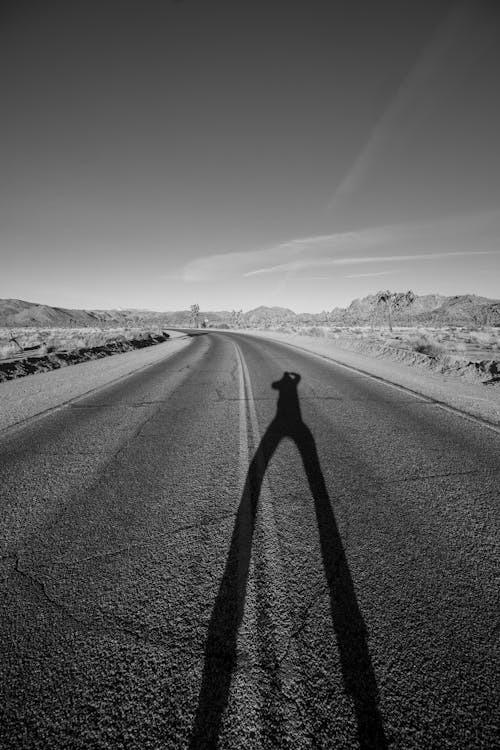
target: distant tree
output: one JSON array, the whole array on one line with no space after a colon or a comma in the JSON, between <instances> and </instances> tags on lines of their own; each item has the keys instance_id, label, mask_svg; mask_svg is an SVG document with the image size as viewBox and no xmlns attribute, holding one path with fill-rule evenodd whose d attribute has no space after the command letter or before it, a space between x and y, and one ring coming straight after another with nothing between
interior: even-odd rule
<instances>
[{"instance_id":1,"label":"distant tree","mask_svg":"<svg viewBox=\"0 0 500 750\"><path fill-rule=\"evenodd\" d=\"M240 310L233 310L231 313L231 321L232 327L238 328L242 327L243 322L242 318L243 314L243 312L240 308Z\"/></svg>"},{"instance_id":2,"label":"distant tree","mask_svg":"<svg viewBox=\"0 0 500 750\"><path fill-rule=\"evenodd\" d=\"M199 320L200 308L198 304L193 304L190 308L190 320L193 328L198 328L199 324Z\"/></svg>"},{"instance_id":3,"label":"distant tree","mask_svg":"<svg viewBox=\"0 0 500 750\"><path fill-rule=\"evenodd\" d=\"M392 292L388 290L378 292L375 298L375 302L372 314L372 329L373 327L373 318L377 309L381 304L385 307L389 329L392 333L393 329L393 314L411 306L415 299L415 295L410 289L406 292Z\"/></svg>"},{"instance_id":4,"label":"distant tree","mask_svg":"<svg viewBox=\"0 0 500 750\"><path fill-rule=\"evenodd\" d=\"M23 348L21 345L17 339L16 339L12 330L10 330L9 333L9 342L15 343L21 352L25 350Z\"/></svg>"}]
</instances>

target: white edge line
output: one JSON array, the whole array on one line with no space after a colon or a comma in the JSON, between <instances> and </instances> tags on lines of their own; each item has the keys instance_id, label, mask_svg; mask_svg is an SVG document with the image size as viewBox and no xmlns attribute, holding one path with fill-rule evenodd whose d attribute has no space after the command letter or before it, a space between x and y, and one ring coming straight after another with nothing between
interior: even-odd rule
<instances>
[{"instance_id":1,"label":"white edge line","mask_svg":"<svg viewBox=\"0 0 500 750\"><path fill-rule=\"evenodd\" d=\"M246 414L245 383L242 354L238 345L234 341L233 343L236 351L238 367L238 382L239 404L239 474L241 489L242 492L246 481L247 467L249 458L248 449L247 423Z\"/></svg>"}]
</instances>

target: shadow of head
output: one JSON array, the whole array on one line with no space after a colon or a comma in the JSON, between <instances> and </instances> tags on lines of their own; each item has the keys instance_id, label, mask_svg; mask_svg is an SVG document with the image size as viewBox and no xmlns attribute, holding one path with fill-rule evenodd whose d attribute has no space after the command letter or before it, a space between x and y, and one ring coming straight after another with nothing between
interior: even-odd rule
<instances>
[{"instance_id":1,"label":"shadow of head","mask_svg":"<svg viewBox=\"0 0 500 750\"><path fill-rule=\"evenodd\" d=\"M276 416L274 420L285 420L288 422L302 422L302 418L300 410L300 406L297 388L301 378L300 374L295 372L285 371L281 379L272 383L272 388L279 391Z\"/></svg>"}]
</instances>

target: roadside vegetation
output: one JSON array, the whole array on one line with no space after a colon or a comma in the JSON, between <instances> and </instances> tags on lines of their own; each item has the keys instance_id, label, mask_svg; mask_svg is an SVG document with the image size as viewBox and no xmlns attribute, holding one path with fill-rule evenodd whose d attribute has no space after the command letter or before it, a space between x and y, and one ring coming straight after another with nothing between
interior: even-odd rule
<instances>
[{"instance_id":1,"label":"roadside vegetation","mask_svg":"<svg viewBox=\"0 0 500 750\"><path fill-rule=\"evenodd\" d=\"M170 337L167 332L159 330L146 330L142 328L26 328L12 329L0 328L0 381L8 380L39 372L57 369L61 367L149 346L165 342Z\"/></svg>"},{"instance_id":2,"label":"roadside vegetation","mask_svg":"<svg viewBox=\"0 0 500 750\"><path fill-rule=\"evenodd\" d=\"M439 328L425 327L399 327L375 329L369 326L298 326L289 324L276 327L276 332L319 338L329 342L339 348L379 357L386 357L399 360L408 364L422 366L447 374L463 375L472 379L480 379L490 382L500 382L500 327L457 327L451 326Z\"/></svg>"},{"instance_id":3,"label":"roadside vegetation","mask_svg":"<svg viewBox=\"0 0 500 750\"><path fill-rule=\"evenodd\" d=\"M97 347L106 345L112 342L124 342L144 339L151 335L157 335L162 332L158 329L152 330L138 327L98 328L49 328L28 327L24 328L0 328L0 359L7 359L20 356L24 353L27 356L45 355L51 353L61 351L72 351Z\"/></svg>"},{"instance_id":4,"label":"roadside vegetation","mask_svg":"<svg viewBox=\"0 0 500 750\"><path fill-rule=\"evenodd\" d=\"M385 329L373 329L369 326L295 326L286 325L275 328L283 333L291 333L326 338L338 341L344 340L354 340L380 343L386 346L419 352L431 356L439 356L444 354L484 358L493 355L498 356L500 352L500 328L478 328L456 327L435 328L425 327L394 327L392 331Z\"/></svg>"}]
</instances>

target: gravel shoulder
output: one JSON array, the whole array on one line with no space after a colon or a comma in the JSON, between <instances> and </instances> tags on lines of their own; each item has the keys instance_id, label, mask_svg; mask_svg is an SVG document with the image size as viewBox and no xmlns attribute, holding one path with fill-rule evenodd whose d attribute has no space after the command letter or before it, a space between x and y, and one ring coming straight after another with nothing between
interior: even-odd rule
<instances>
[{"instance_id":1,"label":"gravel shoulder","mask_svg":"<svg viewBox=\"0 0 500 750\"><path fill-rule=\"evenodd\" d=\"M487 384L479 382L468 382L455 375L446 375L396 361L372 355L344 350L331 341L320 340L304 335L251 330L253 331L238 331L243 334L278 341L296 346L383 379L459 410L472 416L500 426L500 387L498 383Z\"/></svg>"},{"instance_id":2,"label":"gravel shoulder","mask_svg":"<svg viewBox=\"0 0 500 750\"><path fill-rule=\"evenodd\" d=\"M0 383L0 430L4 429L37 416L133 373L139 370L169 357L188 345L192 340L177 332L171 332L169 341L156 345L74 365L67 367Z\"/></svg>"}]
</instances>

